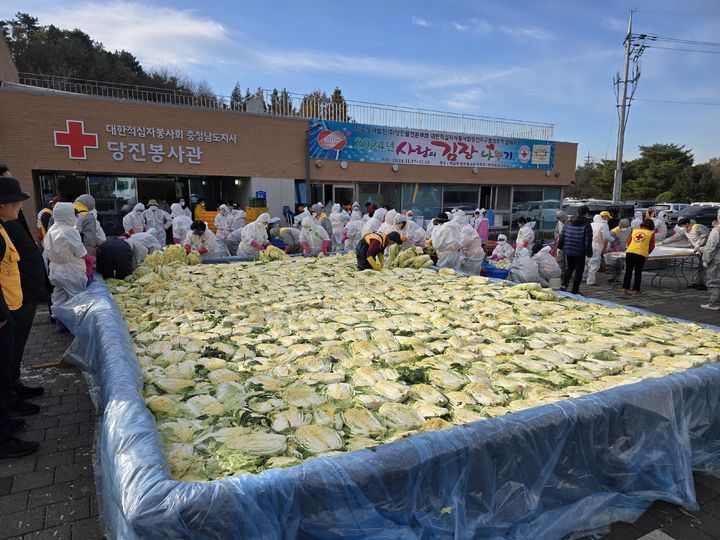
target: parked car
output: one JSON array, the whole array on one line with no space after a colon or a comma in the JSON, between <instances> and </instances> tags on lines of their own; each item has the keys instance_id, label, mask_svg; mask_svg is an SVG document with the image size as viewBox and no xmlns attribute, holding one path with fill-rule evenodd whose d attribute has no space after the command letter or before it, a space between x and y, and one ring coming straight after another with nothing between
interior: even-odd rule
<instances>
[{"instance_id":1,"label":"parked car","mask_svg":"<svg viewBox=\"0 0 720 540\"><path fill-rule=\"evenodd\" d=\"M589 218L591 219L597 214L603 211L607 211L611 213L613 217L608 223L611 229L619 224L620 219L626 218L632 220L635 210L634 204L622 203L615 204L611 202L591 201L577 201L563 206L563 210L571 216L571 218L577 214L577 209L581 206L586 205L589 209Z\"/></svg>"},{"instance_id":2,"label":"parked car","mask_svg":"<svg viewBox=\"0 0 720 540\"><path fill-rule=\"evenodd\" d=\"M633 201L625 201L629 204L633 204L635 208L635 211L640 211L644 213L650 208L654 207L657 204L659 204L659 202L655 200L637 200Z\"/></svg>"},{"instance_id":3,"label":"parked car","mask_svg":"<svg viewBox=\"0 0 720 540\"><path fill-rule=\"evenodd\" d=\"M710 205L702 206L690 205L674 216L675 219L685 218L693 220L697 223L704 225L708 227L712 227L712 223L717 219L718 211L720 209L720 205Z\"/></svg>"},{"instance_id":4,"label":"parked car","mask_svg":"<svg viewBox=\"0 0 720 540\"><path fill-rule=\"evenodd\" d=\"M689 206L720 206L720 202L694 202Z\"/></svg>"},{"instance_id":5,"label":"parked car","mask_svg":"<svg viewBox=\"0 0 720 540\"><path fill-rule=\"evenodd\" d=\"M514 206L511 217L513 225L519 217L524 217L531 221L541 221L545 223L549 222L554 223L556 220L556 214L560 207L559 200L551 200L525 202Z\"/></svg>"}]
</instances>

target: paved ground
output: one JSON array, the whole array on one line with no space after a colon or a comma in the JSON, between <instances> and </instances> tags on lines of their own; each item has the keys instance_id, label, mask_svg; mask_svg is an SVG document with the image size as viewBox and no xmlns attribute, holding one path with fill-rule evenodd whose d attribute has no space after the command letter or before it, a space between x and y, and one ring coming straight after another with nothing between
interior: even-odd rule
<instances>
[{"instance_id":1,"label":"paved ground","mask_svg":"<svg viewBox=\"0 0 720 540\"><path fill-rule=\"evenodd\" d=\"M69 334L55 334L46 311L38 313L25 353L26 382L31 385L41 385L46 388L45 396L32 400L43 408L39 415L27 418L27 429L19 435L28 440L40 441L39 453L24 458L0 460L0 538L92 540L103 536L100 529L93 474L93 439L94 415L84 379L77 370L71 367L39 367L48 364L58 362L71 341Z\"/></svg>"},{"instance_id":2,"label":"paved ground","mask_svg":"<svg viewBox=\"0 0 720 540\"><path fill-rule=\"evenodd\" d=\"M45 364L57 362L71 341L69 335L56 335L46 312L38 314L25 354L28 384L40 384L48 390L44 396L35 400L43 409L39 416L28 418L28 427L21 437L40 441L40 451L36 455L14 460L0 460L0 538L43 538L85 540L102 538L95 495L92 460L94 415L84 380L78 371L71 367L33 369ZM720 474L716 476L696 476L696 489L702 511L690 513L664 502L658 502L634 524L615 523L605 540L667 540L720 539ZM707 294L684 288L646 286L641 296L636 299L619 297L619 290L608 286L601 274L598 286L581 286L581 292L587 296L624 303L666 315L720 325L720 312L712 312L699 309L699 305L707 302Z\"/></svg>"}]
</instances>

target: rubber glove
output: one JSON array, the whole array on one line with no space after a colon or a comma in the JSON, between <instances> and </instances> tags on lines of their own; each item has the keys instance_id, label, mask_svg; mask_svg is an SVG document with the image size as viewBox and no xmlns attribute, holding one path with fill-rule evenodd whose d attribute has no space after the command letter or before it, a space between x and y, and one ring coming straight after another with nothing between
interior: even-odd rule
<instances>
[{"instance_id":1,"label":"rubber glove","mask_svg":"<svg viewBox=\"0 0 720 540\"><path fill-rule=\"evenodd\" d=\"M257 241L253 240L250 244L253 248L259 251L261 251L265 249L265 247L259 244Z\"/></svg>"},{"instance_id":2,"label":"rubber glove","mask_svg":"<svg viewBox=\"0 0 720 540\"><path fill-rule=\"evenodd\" d=\"M266 248L272 245L272 243L271 242L267 242L263 244L263 247Z\"/></svg>"},{"instance_id":3,"label":"rubber glove","mask_svg":"<svg viewBox=\"0 0 720 540\"><path fill-rule=\"evenodd\" d=\"M327 241L323 241L321 248L321 251L325 256L331 247L331 241L329 240L325 240Z\"/></svg>"},{"instance_id":4,"label":"rubber glove","mask_svg":"<svg viewBox=\"0 0 720 540\"><path fill-rule=\"evenodd\" d=\"M192 250L191 246L188 244L184 244L184 248L186 252L186 253L190 254Z\"/></svg>"},{"instance_id":5,"label":"rubber glove","mask_svg":"<svg viewBox=\"0 0 720 540\"><path fill-rule=\"evenodd\" d=\"M135 231L132 229L131 229L128 231L130 235L134 234Z\"/></svg>"},{"instance_id":6,"label":"rubber glove","mask_svg":"<svg viewBox=\"0 0 720 540\"><path fill-rule=\"evenodd\" d=\"M384 255L383 253L379 253L377 257L381 268L384 267Z\"/></svg>"},{"instance_id":7,"label":"rubber glove","mask_svg":"<svg viewBox=\"0 0 720 540\"><path fill-rule=\"evenodd\" d=\"M207 248L203 247L201 247L198 251L200 255L204 255L208 253L208 252Z\"/></svg>"},{"instance_id":8,"label":"rubber glove","mask_svg":"<svg viewBox=\"0 0 720 540\"><path fill-rule=\"evenodd\" d=\"M82 257L84 259L86 268L86 274L88 281L88 283L92 281L93 277L93 269L95 261L95 257L91 255L87 254Z\"/></svg>"},{"instance_id":9,"label":"rubber glove","mask_svg":"<svg viewBox=\"0 0 720 540\"><path fill-rule=\"evenodd\" d=\"M382 264L373 257L368 257L367 260L368 262L374 270L378 271L382 270Z\"/></svg>"},{"instance_id":10,"label":"rubber glove","mask_svg":"<svg viewBox=\"0 0 720 540\"><path fill-rule=\"evenodd\" d=\"M311 249L309 246L306 242L302 242L301 245L302 248L305 253L305 254L310 255L311 253Z\"/></svg>"}]
</instances>

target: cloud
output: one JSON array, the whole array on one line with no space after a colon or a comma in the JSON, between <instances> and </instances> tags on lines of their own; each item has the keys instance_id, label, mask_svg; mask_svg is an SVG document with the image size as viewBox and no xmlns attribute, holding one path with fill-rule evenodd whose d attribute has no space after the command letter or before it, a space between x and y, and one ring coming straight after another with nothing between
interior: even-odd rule
<instances>
[{"instance_id":1,"label":"cloud","mask_svg":"<svg viewBox=\"0 0 720 540\"><path fill-rule=\"evenodd\" d=\"M464 22L453 22L452 25L455 29L461 32L474 32L486 34L491 32L493 28L489 23L483 20L474 18L471 18Z\"/></svg>"},{"instance_id":2,"label":"cloud","mask_svg":"<svg viewBox=\"0 0 720 540\"><path fill-rule=\"evenodd\" d=\"M470 88L452 93L449 98L442 101L442 103L452 110L461 111L477 110L482 101L487 99L488 95L482 88L476 87L474 88Z\"/></svg>"},{"instance_id":3,"label":"cloud","mask_svg":"<svg viewBox=\"0 0 720 540\"><path fill-rule=\"evenodd\" d=\"M504 33L516 39L524 41L545 41L553 39L553 34L545 30L535 27L519 27L501 26L500 30Z\"/></svg>"},{"instance_id":4,"label":"cloud","mask_svg":"<svg viewBox=\"0 0 720 540\"><path fill-rule=\"evenodd\" d=\"M426 19L414 16L411 19L412 24L417 25L423 27L428 27L431 25L430 24Z\"/></svg>"},{"instance_id":5,"label":"cloud","mask_svg":"<svg viewBox=\"0 0 720 540\"><path fill-rule=\"evenodd\" d=\"M626 32L628 27L628 22L624 20L611 17L606 17L602 20L601 25L602 27L608 30L618 32Z\"/></svg>"},{"instance_id":6,"label":"cloud","mask_svg":"<svg viewBox=\"0 0 720 540\"><path fill-rule=\"evenodd\" d=\"M105 3L88 2L77 5L61 4L53 7L46 11L40 10L37 14L41 24L52 24L64 28L80 28L111 51L125 49L138 56L144 65L181 67L203 64L212 59L218 47L229 44L230 40L222 24L200 15L192 10L180 10L125 1L117 1Z\"/></svg>"}]
</instances>

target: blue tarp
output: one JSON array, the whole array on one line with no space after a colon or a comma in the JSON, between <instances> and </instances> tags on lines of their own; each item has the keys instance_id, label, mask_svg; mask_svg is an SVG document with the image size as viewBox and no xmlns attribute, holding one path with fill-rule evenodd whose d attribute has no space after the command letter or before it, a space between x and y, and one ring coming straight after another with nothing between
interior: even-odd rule
<instances>
[{"instance_id":1,"label":"blue tarp","mask_svg":"<svg viewBox=\"0 0 720 540\"><path fill-rule=\"evenodd\" d=\"M420 434L376 448L312 460L295 467L201 483L172 481L154 419L141 398L142 378L127 329L106 285L98 279L87 290L57 311L60 319L77 336L69 354L88 375L98 411L97 450L100 499L105 525L111 538L318 538L499 538L558 539L573 531L600 528L618 520L633 521L654 501L660 499L692 509L697 508L692 471L709 472L720 468L720 365L709 365L668 376L437 432Z\"/></svg>"}]
</instances>

